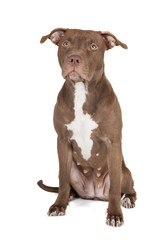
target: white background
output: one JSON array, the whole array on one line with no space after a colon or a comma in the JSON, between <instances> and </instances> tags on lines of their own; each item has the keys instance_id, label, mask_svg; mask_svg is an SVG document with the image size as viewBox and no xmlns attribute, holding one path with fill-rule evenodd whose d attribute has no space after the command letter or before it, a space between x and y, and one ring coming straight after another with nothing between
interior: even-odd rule
<instances>
[{"instance_id":1,"label":"white background","mask_svg":"<svg viewBox=\"0 0 160 240\"><path fill-rule=\"evenodd\" d=\"M11 239L47 239L131 239L150 238L155 235L158 239L159 231L160 198L159 192L160 129L159 125L160 119L159 111L160 99L160 80L159 65L160 61L159 0L116 1L112 0L99 1L52 1L47 0L9 1L0 2L0 147L0 209L1 227L0 236L2 240ZM46 184L58 186L58 162L56 146L56 134L52 125L53 111L58 93L64 81L61 75L61 71L57 59L57 46L53 45L49 40L41 46L39 42L41 37L57 27L61 27L100 30L107 30L113 33L120 40L128 45L128 50L116 47L105 54L105 72L117 95L121 105L123 117L123 150L126 163L131 170L135 181L135 186L138 196L136 208L129 210L123 208L124 219L125 223L123 227L116 229L109 227L105 224L105 213L108 203L98 201L74 200L67 209L66 217L47 217L46 213L49 207L56 200L56 194L44 192L35 183L42 178Z\"/></svg>"}]
</instances>

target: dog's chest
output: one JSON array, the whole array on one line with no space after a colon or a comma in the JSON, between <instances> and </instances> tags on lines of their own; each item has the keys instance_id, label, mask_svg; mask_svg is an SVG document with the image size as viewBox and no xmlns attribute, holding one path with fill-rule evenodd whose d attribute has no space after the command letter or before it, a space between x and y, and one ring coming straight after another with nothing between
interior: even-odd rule
<instances>
[{"instance_id":1,"label":"dog's chest","mask_svg":"<svg viewBox=\"0 0 160 240\"><path fill-rule=\"evenodd\" d=\"M75 118L71 123L70 123L66 125L68 129L72 131L72 135L71 139L75 140L79 148L81 148L81 153L84 159L87 160L89 159L91 155L91 151L93 146L93 141L91 138L92 131L98 127L98 124L94 121L88 113L84 114L83 109L83 104L85 103L86 99L86 95L87 93L84 84L85 83L79 82L75 84L74 104Z\"/></svg>"}]
</instances>

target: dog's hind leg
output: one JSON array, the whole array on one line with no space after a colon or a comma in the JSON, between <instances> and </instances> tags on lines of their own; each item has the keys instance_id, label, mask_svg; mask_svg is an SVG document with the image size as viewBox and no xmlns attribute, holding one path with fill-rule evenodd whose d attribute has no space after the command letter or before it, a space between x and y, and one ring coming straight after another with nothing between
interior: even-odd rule
<instances>
[{"instance_id":1,"label":"dog's hind leg","mask_svg":"<svg viewBox=\"0 0 160 240\"><path fill-rule=\"evenodd\" d=\"M134 187L134 181L133 181L131 173L128 168L124 165L122 167L122 183L121 187L122 195L121 203L123 207L127 208L131 208L135 207L135 202L137 198L136 195L136 190L135 192L133 185Z\"/></svg>"}]
</instances>

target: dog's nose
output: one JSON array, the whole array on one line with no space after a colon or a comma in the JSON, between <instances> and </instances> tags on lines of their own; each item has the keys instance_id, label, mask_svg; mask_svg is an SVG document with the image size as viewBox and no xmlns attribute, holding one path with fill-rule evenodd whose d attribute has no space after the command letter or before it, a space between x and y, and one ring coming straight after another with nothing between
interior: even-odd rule
<instances>
[{"instance_id":1,"label":"dog's nose","mask_svg":"<svg viewBox=\"0 0 160 240\"><path fill-rule=\"evenodd\" d=\"M76 66L80 64L82 60L80 56L76 55L71 55L68 59L69 63L74 66Z\"/></svg>"}]
</instances>

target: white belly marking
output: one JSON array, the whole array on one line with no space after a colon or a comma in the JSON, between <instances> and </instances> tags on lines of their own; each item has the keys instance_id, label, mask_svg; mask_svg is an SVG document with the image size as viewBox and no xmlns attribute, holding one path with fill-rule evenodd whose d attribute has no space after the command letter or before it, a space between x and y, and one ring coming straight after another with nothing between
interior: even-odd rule
<instances>
[{"instance_id":1,"label":"white belly marking","mask_svg":"<svg viewBox=\"0 0 160 240\"><path fill-rule=\"evenodd\" d=\"M98 124L94 121L93 121L91 117L88 113L84 114L82 108L86 100L86 92L84 84L85 83L79 82L75 84L75 93L74 104L75 118L71 123L67 124L66 123L67 128L73 132L71 139L74 139L77 143L80 148L81 148L81 152L84 159L87 160L90 158L93 144L93 140L91 138L92 130L93 130L98 127Z\"/></svg>"}]
</instances>

